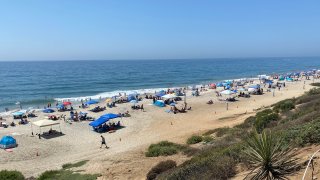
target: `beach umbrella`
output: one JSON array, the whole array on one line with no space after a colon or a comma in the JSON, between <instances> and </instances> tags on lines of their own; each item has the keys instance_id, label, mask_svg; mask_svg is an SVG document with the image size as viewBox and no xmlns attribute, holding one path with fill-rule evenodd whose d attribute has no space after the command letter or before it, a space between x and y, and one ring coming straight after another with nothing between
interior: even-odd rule
<instances>
[{"instance_id":1,"label":"beach umbrella","mask_svg":"<svg viewBox=\"0 0 320 180\"><path fill-rule=\"evenodd\" d=\"M91 101L87 101L86 104L88 105L100 103L98 101L94 100L89 100Z\"/></svg>"},{"instance_id":2,"label":"beach umbrella","mask_svg":"<svg viewBox=\"0 0 320 180\"><path fill-rule=\"evenodd\" d=\"M12 148L17 146L16 141L12 136L6 136L2 137L2 138L0 142L0 148L5 149Z\"/></svg>"},{"instance_id":3,"label":"beach umbrella","mask_svg":"<svg viewBox=\"0 0 320 180\"><path fill-rule=\"evenodd\" d=\"M72 103L68 101L67 102L63 102L63 105L66 106L73 104Z\"/></svg>"},{"instance_id":4,"label":"beach umbrella","mask_svg":"<svg viewBox=\"0 0 320 180\"><path fill-rule=\"evenodd\" d=\"M51 113L56 112L52 109L44 109L43 112L46 113Z\"/></svg>"},{"instance_id":5,"label":"beach umbrella","mask_svg":"<svg viewBox=\"0 0 320 180\"><path fill-rule=\"evenodd\" d=\"M221 92L221 94L226 95L230 95L236 93L230 90L225 90Z\"/></svg>"}]
</instances>

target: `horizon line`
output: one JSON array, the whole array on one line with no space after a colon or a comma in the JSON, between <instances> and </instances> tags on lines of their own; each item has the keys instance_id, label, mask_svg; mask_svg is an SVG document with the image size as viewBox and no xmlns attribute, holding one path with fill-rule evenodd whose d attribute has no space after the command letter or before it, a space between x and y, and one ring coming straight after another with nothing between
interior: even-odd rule
<instances>
[{"instance_id":1,"label":"horizon line","mask_svg":"<svg viewBox=\"0 0 320 180\"><path fill-rule=\"evenodd\" d=\"M43 62L47 61L51 62L58 61L146 61L165 60L209 60L228 59L251 59L258 58L262 59L269 58L320 58L320 56L259 56L255 57L222 57L202 58L143 58L123 59L64 59L58 60L60 59L53 60L55 59L37 60L32 60L28 59L24 60L0 60L0 62Z\"/></svg>"}]
</instances>

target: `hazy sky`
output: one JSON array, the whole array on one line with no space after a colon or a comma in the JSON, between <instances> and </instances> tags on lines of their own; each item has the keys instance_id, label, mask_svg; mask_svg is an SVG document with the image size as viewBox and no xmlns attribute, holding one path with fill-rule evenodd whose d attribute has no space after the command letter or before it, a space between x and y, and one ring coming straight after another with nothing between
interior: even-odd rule
<instances>
[{"instance_id":1,"label":"hazy sky","mask_svg":"<svg viewBox=\"0 0 320 180\"><path fill-rule=\"evenodd\" d=\"M0 60L53 60L94 59L138 59L187 58L246 57L285 56L320 56L320 0L270 0L266 1L252 0L137 0L115 0L111 1L103 0L0 0Z\"/></svg>"}]
</instances>

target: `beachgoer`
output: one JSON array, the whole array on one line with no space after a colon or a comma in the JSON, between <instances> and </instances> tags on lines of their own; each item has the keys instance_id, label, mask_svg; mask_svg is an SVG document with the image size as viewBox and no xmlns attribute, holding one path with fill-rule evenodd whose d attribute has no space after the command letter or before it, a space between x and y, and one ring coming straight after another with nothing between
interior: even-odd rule
<instances>
[{"instance_id":1,"label":"beachgoer","mask_svg":"<svg viewBox=\"0 0 320 180\"><path fill-rule=\"evenodd\" d=\"M105 148L109 148L106 143L105 139L101 134L101 145L100 147L101 149L104 144L105 146Z\"/></svg>"},{"instance_id":2,"label":"beachgoer","mask_svg":"<svg viewBox=\"0 0 320 180\"><path fill-rule=\"evenodd\" d=\"M143 111L144 111L143 103L140 108L142 112Z\"/></svg>"}]
</instances>

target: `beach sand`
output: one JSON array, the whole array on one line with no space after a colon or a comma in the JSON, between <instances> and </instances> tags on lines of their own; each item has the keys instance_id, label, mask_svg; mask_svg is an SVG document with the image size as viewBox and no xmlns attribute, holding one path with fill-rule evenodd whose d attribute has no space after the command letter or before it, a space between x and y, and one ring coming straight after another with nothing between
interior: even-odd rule
<instances>
[{"instance_id":1,"label":"beach sand","mask_svg":"<svg viewBox=\"0 0 320 180\"><path fill-rule=\"evenodd\" d=\"M286 83L286 87L280 90L275 90L275 97L273 97L273 93L264 91L265 95L252 95L251 98L239 98L239 101L228 103L229 110L226 110L226 103L219 101L215 95L215 90L209 90L201 93L199 97L187 96L187 103L193 109L183 114L176 114L164 112L171 107L160 108L152 105L152 100L148 99L143 100L145 112L138 110L131 110L132 103L120 104L115 108L107 109L106 111L98 113L89 112L89 115L96 118L105 113L119 113L120 111L127 110L131 113L131 117L119 119L125 127L113 133L103 133L110 149L100 148L100 134L92 131L88 121L84 122L74 122L71 124L66 123L60 119L61 129L64 135L49 139L38 139L38 136L31 137L31 125L19 125L15 127L3 128L0 129L0 136L11 135L15 137L19 146L13 149L13 152L0 151L0 169L20 170L26 177L37 176L44 171L49 170L60 169L63 164L70 163L74 163L83 160L90 160L87 164L83 166L85 172L102 174L101 179L145 179L147 172L156 164L162 160L171 159L176 160L178 164L183 162L189 158L179 154L169 157L145 158L144 153L150 144L165 140L180 143L185 143L187 138L192 135L205 132L207 130L228 126L233 126L242 122L248 117L255 114L256 110L260 108L269 106L281 100L299 96L312 87L309 85L312 81L306 81L305 89L303 89L305 81L291 82ZM36 121L44 118L48 114L38 113L39 117L28 120ZM205 104L210 98L214 101L213 105ZM62 113L58 112L53 114L58 115L65 114L69 117L69 112ZM6 121L11 123L12 117L7 117ZM32 127L35 133L39 131L36 127ZM182 106L183 100L177 106ZM105 106L105 103L101 103L100 106ZM58 126L52 129L59 130ZM86 113L86 110L80 110ZM117 122L118 118L113 121Z\"/></svg>"}]
</instances>

